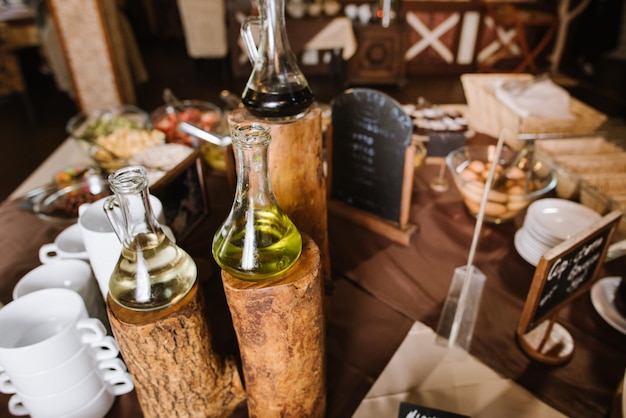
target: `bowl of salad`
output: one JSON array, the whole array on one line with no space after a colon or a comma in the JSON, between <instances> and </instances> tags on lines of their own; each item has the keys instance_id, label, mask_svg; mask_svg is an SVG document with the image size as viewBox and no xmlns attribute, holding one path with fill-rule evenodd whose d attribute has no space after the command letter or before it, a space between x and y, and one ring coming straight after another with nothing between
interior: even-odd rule
<instances>
[{"instance_id":1,"label":"bowl of salad","mask_svg":"<svg viewBox=\"0 0 626 418\"><path fill-rule=\"evenodd\" d=\"M102 109L88 113L81 112L70 119L66 125L66 131L74 138L86 141L94 144L99 137L109 135L119 128L136 129L151 129L149 113L135 106L129 105L123 105L114 107Z\"/></svg>"}]
</instances>

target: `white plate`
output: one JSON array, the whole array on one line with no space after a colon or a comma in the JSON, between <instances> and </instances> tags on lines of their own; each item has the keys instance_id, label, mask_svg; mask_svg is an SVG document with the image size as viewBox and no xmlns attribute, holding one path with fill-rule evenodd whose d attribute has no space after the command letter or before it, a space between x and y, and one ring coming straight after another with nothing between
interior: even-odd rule
<instances>
[{"instance_id":1,"label":"white plate","mask_svg":"<svg viewBox=\"0 0 626 418\"><path fill-rule=\"evenodd\" d=\"M525 237L525 231L521 227L515 234L514 241L514 245L519 255L526 261L530 264L536 267L540 258L540 254L539 256L531 250L528 249L524 243Z\"/></svg>"},{"instance_id":2,"label":"white plate","mask_svg":"<svg viewBox=\"0 0 626 418\"><path fill-rule=\"evenodd\" d=\"M596 283L593 286L590 293L592 304L600 316L609 324L614 328L624 334L626 334L626 319L618 311L613 302L615 292L622 278L615 276L614 276L601 279Z\"/></svg>"},{"instance_id":3,"label":"white plate","mask_svg":"<svg viewBox=\"0 0 626 418\"><path fill-rule=\"evenodd\" d=\"M527 228L521 228L524 230L522 235L523 237L523 242L527 248L532 249L532 251L538 253L543 254L549 250L554 247L552 245L548 245L538 240L531 230Z\"/></svg>"},{"instance_id":4,"label":"white plate","mask_svg":"<svg viewBox=\"0 0 626 418\"><path fill-rule=\"evenodd\" d=\"M525 220L523 225L526 230L528 235L535 239L536 241L541 243L551 248L563 242L563 240L551 236L544 231L538 223L527 217Z\"/></svg>"},{"instance_id":5,"label":"white plate","mask_svg":"<svg viewBox=\"0 0 626 418\"><path fill-rule=\"evenodd\" d=\"M582 230L601 218L601 215L590 208L578 203L564 199L553 199L547 198L533 202L529 207L527 216L531 217L532 221L536 222L542 232L549 237L565 240Z\"/></svg>"}]
</instances>

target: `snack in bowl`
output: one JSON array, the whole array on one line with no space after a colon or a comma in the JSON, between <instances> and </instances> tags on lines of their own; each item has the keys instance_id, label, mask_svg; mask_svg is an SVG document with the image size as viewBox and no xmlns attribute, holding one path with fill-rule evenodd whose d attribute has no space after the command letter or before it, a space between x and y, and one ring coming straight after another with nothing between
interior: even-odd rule
<instances>
[{"instance_id":1,"label":"snack in bowl","mask_svg":"<svg viewBox=\"0 0 626 418\"><path fill-rule=\"evenodd\" d=\"M33 211L40 217L47 220L64 223L69 222L74 222L78 217L78 208L81 204L93 202L111 194L107 180L98 174L93 174L84 177L75 182L72 182L64 185L57 190L43 197L34 204Z\"/></svg>"},{"instance_id":2,"label":"snack in bowl","mask_svg":"<svg viewBox=\"0 0 626 418\"><path fill-rule=\"evenodd\" d=\"M119 158L129 160L133 155L150 147L165 143L165 134L159 130L135 129L124 127L115 130L109 134L97 137L95 143L111 154Z\"/></svg>"},{"instance_id":3,"label":"snack in bowl","mask_svg":"<svg viewBox=\"0 0 626 418\"><path fill-rule=\"evenodd\" d=\"M485 209L485 220L494 223L500 223L512 219L529 205L534 200L546 194L556 186L556 177L549 165L536 158L526 167L523 153L514 151L505 146L502 150L492 186L489 192ZM474 216L478 214L490 166L493 161L496 145L470 144L451 151L446 158L446 162L458 189L469 212Z\"/></svg>"},{"instance_id":4,"label":"snack in bowl","mask_svg":"<svg viewBox=\"0 0 626 418\"><path fill-rule=\"evenodd\" d=\"M168 143L178 143L192 147L198 147L202 142L192 136L178 130L178 122L188 122L195 126L208 132L219 133L221 129L222 117L222 112L219 107L209 102L197 100L181 100L174 106L163 105L151 113L151 121L154 128L164 132Z\"/></svg>"}]
</instances>

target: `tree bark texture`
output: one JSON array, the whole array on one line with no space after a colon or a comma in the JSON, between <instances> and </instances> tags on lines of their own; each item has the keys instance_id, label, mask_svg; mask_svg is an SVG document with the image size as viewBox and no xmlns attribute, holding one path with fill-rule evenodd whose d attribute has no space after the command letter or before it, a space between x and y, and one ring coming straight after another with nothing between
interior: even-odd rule
<instances>
[{"instance_id":1,"label":"tree bark texture","mask_svg":"<svg viewBox=\"0 0 626 418\"><path fill-rule=\"evenodd\" d=\"M323 302L324 296L319 249L310 237L303 234L303 249L300 258L283 276L263 282L248 282L237 279L222 270L222 279L239 346L246 390L249 416L266 418L281 417L323 417L326 409L325 362L325 323Z\"/></svg>"},{"instance_id":2,"label":"tree bark texture","mask_svg":"<svg viewBox=\"0 0 626 418\"><path fill-rule=\"evenodd\" d=\"M272 140L269 147L269 160L268 165L273 191L280 206L300 231L310 235L321 251L324 280L327 293L331 293L332 287L328 238L326 178L323 167L323 143L321 109L314 104L301 119L285 122L276 122L256 119L244 108L233 111L229 116L230 127L237 123L255 121L270 126Z\"/></svg>"},{"instance_id":3,"label":"tree bark texture","mask_svg":"<svg viewBox=\"0 0 626 418\"><path fill-rule=\"evenodd\" d=\"M138 399L145 418L202 417L228 417L239 404L245 400L245 393L234 359L223 359L212 350L210 329L203 313L203 300L196 283L187 295L179 302L171 307L156 312L138 312L127 309L114 302L109 294L107 301L107 308L113 334L119 345L121 354L133 378Z\"/></svg>"}]
</instances>

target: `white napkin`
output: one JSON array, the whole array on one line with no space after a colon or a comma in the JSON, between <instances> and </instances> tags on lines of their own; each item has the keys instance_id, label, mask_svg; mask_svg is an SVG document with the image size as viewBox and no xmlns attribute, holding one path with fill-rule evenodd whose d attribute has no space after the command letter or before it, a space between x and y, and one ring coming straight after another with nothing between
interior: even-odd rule
<instances>
[{"instance_id":1,"label":"white napkin","mask_svg":"<svg viewBox=\"0 0 626 418\"><path fill-rule=\"evenodd\" d=\"M557 85L548 78L540 78L531 80L517 81L518 80L511 81L501 80L496 82L494 90L495 96L504 104L522 118L535 117L541 118L564 119L574 119L575 117L570 111L570 97L567 91Z\"/></svg>"}]
</instances>

